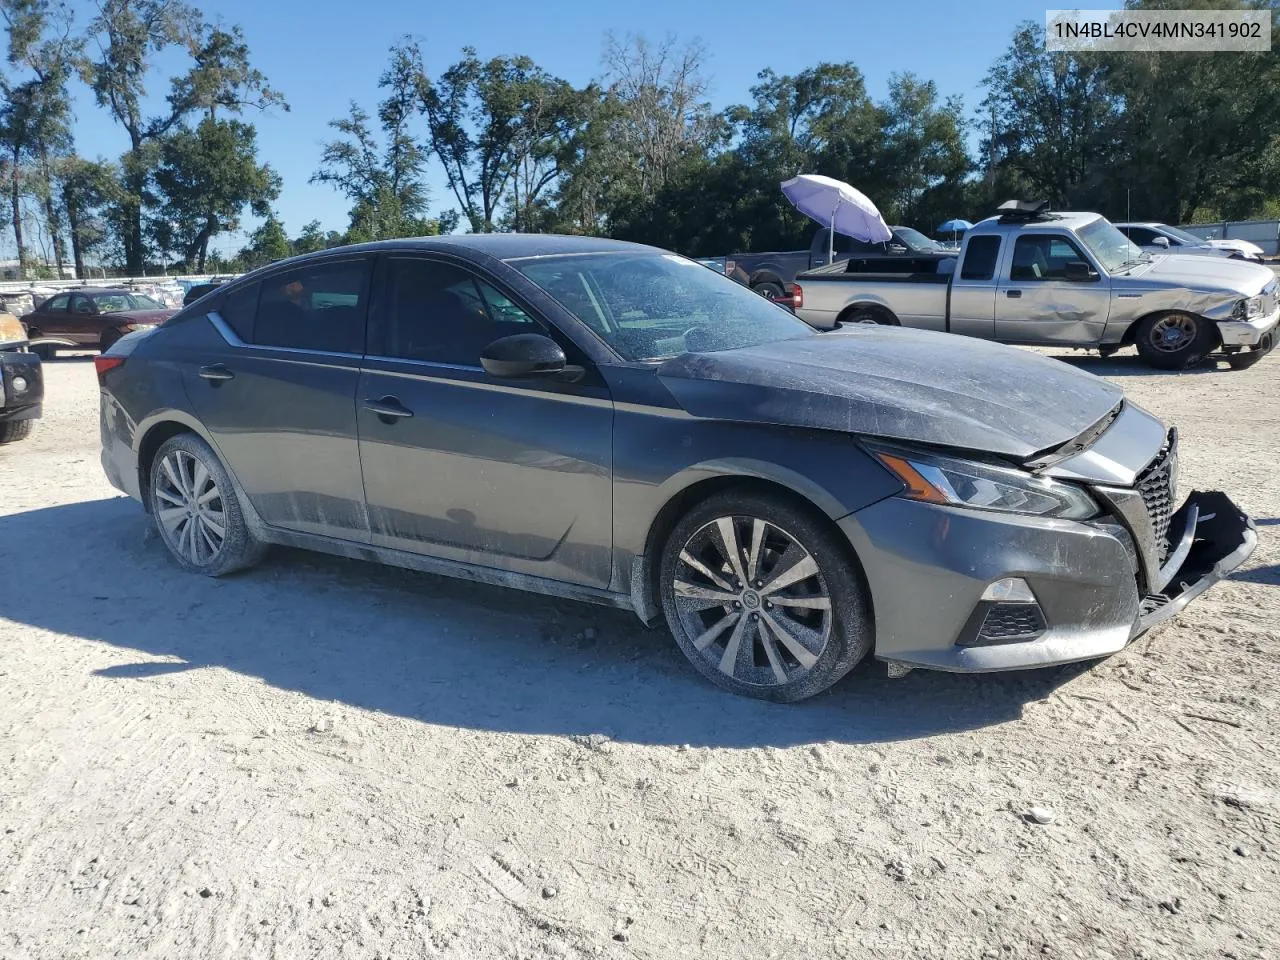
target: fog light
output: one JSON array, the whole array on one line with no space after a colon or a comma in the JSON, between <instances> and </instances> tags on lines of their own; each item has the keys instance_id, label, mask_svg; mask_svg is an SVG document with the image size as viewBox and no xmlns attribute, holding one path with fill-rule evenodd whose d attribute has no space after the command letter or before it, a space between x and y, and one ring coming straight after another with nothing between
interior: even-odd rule
<instances>
[{"instance_id":1,"label":"fog light","mask_svg":"<svg viewBox=\"0 0 1280 960\"><path fill-rule=\"evenodd\" d=\"M13 391L17 394L25 393L28 388L28 382L23 376L15 376L10 381Z\"/></svg>"},{"instance_id":2,"label":"fog light","mask_svg":"<svg viewBox=\"0 0 1280 960\"><path fill-rule=\"evenodd\" d=\"M1036 599L1027 582L1023 578L1014 577L999 580L994 582L987 587L981 597L983 601L1010 603L1035 603Z\"/></svg>"}]
</instances>

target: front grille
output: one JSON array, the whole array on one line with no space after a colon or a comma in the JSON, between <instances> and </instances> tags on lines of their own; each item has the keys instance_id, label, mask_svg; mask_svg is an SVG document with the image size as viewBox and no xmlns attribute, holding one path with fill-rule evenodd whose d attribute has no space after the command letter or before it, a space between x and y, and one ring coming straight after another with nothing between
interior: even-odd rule
<instances>
[{"instance_id":1,"label":"front grille","mask_svg":"<svg viewBox=\"0 0 1280 960\"><path fill-rule=\"evenodd\" d=\"M1165 444L1150 465L1138 476L1136 486L1141 495L1149 517L1152 532L1161 564L1166 560L1170 551L1168 535L1173 509L1173 473L1176 462L1176 434L1171 432Z\"/></svg>"}]
</instances>

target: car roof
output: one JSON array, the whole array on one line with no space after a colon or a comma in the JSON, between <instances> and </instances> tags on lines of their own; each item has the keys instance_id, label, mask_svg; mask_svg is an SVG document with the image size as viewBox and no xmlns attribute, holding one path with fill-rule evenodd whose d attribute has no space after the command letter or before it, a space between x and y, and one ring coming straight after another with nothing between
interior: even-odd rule
<instances>
[{"instance_id":1,"label":"car roof","mask_svg":"<svg viewBox=\"0 0 1280 960\"><path fill-rule=\"evenodd\" d=\"M489 258L502 261L571 254L638 252L661 253L661 249L640 244L595 237L548 234L490 233L486 234L466 234L378 241L338 247L273 262L269 267L273 269L285 264L303 264L329 256L355 253L429 251L453 254L471 260Z\"/></svg>"},{"instance_id":2,"label":"car roof","mask_svg":"<svg viewBox=\"0 0 1280 960\"><path fill-rule=\"evenodd\" d=\"M974 226L988 228L1005 227L1022 232L1077 230L1103 218L1101 214L1095 212L1075 211L1053 211L1048 214L1046 219L1028 220L1002 220L999 215L989 217Z\"/></svg>"},{"instance_id":3,"label":"car roof","mask_svg":"<svg viewBox=\"0 0 1280 960\"><path fill-rule=\"evenodd\" d=\"M72 294L101 295L118 295L129 294L136 295L140 293L130 287L80 287L57 291L49 295L48 299L63 293Z\"/></svg>"}]
</instances>

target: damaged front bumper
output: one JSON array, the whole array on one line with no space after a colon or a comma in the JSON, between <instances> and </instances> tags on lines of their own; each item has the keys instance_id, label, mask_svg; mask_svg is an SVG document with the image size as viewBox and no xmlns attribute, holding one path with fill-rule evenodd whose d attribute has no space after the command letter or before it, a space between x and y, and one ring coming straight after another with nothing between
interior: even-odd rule
<instances>
[{"instance_id":1,"label":"damaged front bumper","mask_svg":"<svg viewBox=\"0 0 1280 960\"><path fill-rule=\"evenodd\" d=\"M1156 585L1157 591L1142 599L1140 615L1134 625L1131 637L1136 637L1179 612L1216 582L1223 579L1245 562L1257 547L1257 535L1255 523L1222 492L1192 493L1170 522L1172 550Z\"/></svg>"},{"instance_id":2,"label":"damaged front bumper","mask_svg":"<svg viewBox=\"0 0 1280 960\"><path fill-rule=\"evenodd\" d=\"M1081 523L968 510L889 498L846 518L839 523L861 559L871 592L876 631L875 656L898 669L917 667L958 672L984 672L1036 668L1104 657L1124 649L1133 639L1173 615L1244 562L1257 546L1255 524L1222 493L1193 493L1169 521L1171 550L1157 577L1138 576L1132 538L1119 523ZM993 602L992 587L1013 578L1029 590L1031 602L1019 610L1018 600Z\"/></svg>"}]
</instances>

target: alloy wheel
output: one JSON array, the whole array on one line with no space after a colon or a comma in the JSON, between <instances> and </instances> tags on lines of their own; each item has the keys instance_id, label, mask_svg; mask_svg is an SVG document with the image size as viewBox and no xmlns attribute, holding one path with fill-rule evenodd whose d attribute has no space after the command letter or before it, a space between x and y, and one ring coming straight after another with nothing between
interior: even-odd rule
<instances>
[{"instance_id":1,"label":"alloy wheel","mask_svg":"<svg viewBox=\"0 0 1280 960\"><path fill-rule=\"evenodd\" d=\"M1162 318L1152 325L1148 334L1149 342L1154 349L1166 353L1175 353L1184 349L1195 340L1197 332L1195 320L1187 314L1171 314Z\"/></svg>"},{"instance_id":2,"label":"alloy wheel","mask_svg":"<svg viewBox=\"0 0 1280 960\"><path fill-rule=\"evenodd\" d=\"M170 452L162 459L157 470L155 484L155 510L162 530L171 548L185 560L198 567L206 566L217 557L225 542L227 522L222 494L210 470L200 459L185 450L178 449Z\"/></svg>"},{"instance_id":3,"label":"alloy wheel","mask_svg":"<svg viewBox=\"0 0 1280 960\"><path fill-rule=\"evenodd\" d=\"M724 675L740 682L760 686L774 686L794 681L808 672L821 657L831 637L833 623L831 594L816 559L787 531L758 517L724 516L703 525L684 544L675 567L673 590L678 619L696 651Z\"/></svg>"}]
</instances>

